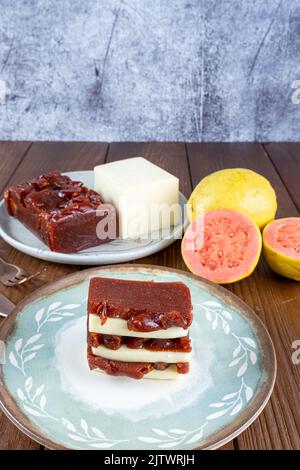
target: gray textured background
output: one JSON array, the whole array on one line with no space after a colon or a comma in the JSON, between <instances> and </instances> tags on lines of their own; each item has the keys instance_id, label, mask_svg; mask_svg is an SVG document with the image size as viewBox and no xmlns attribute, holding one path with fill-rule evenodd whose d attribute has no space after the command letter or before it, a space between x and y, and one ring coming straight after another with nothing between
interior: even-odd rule
<instances>
[{"instance_id":1,"label":"gray textured background","mask_svg":"<svg viewBox=\"0 0 300 470\"><path fill-rule=\"evenodd\" d=\"M0 139L80 140L167 140L205 141L300 140L300 105L292 103L292 82L300 78L300 1L293 0L61 0L0 0L0 79L6 83L6 100L0 107Z\"/></svg>"}]
</instances>

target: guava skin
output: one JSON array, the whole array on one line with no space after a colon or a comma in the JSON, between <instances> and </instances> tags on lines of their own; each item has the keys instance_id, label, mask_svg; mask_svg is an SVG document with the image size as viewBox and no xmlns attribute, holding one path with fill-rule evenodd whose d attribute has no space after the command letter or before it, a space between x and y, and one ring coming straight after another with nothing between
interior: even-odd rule
<instances>
[{"instance_id":1,"label":"guava skin","mask_svg":"<svg viewBox=\"0 0 300 470\"><path fill-rule=\"evenodd\" d=\"M275 272L280 275L293 280L300 281L300 259L292 256L292 253L288 254L286 249L280 247L275 240L276 234L276 230L280 224L281 228L284 224L295 225L295 230L300 228L300 218L296 217L292 217L290 218L286 218L274 220L266 226L263 232L263 249L265 258L270 268Z\"/></svg>"},{"instance_id":2,"label":"guava skin","mask_svg":"<svg viewBox=\"0 0 300 470\"><path fill-rule=\"evenodd\" d=\"M242 213L252 220L262 230L265 225L274 219L277 209L277 204L276 193L268 180L261 175L251 170L242 168L234 168L217 171L209 175L202 179L193 191L188 202L188 214L191 221L195 220L203 212L222 209L236 210Z\"/></svg>"}]
</instances>

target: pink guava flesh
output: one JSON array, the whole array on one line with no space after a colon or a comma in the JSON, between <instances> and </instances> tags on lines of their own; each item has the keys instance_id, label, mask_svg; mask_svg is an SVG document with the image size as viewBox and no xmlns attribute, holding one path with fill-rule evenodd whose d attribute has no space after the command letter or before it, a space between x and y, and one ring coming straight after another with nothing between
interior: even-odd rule
<instances>
[{"instance_id":1,"label":"pink guava flesh","mask_svg":"<svg viewBox=\"0 0 300 470\"><path fill-rule=\"evenodd\" d=\"M288 257L300 260L300 218L294 217L279 219L271 222L266 228L264 234L264 239L267 244L273 249L278 252Z\"/></svg>"},{"instance_id":2,"label":"pink guava flesh","mask_svg":"<svg viewBox=\"0 0 300 470\"><path fill-rule=\"evenodd\" d=\"M243 278L251 274L257 264L261 250L261 235L257 226L250 220L239 212L230 210L217 210L208 212L203 216L202 221L198 219L191 224L186 232L183 240L182 249L183 257L188 267L193 273L217 283L229 283Z\"/></svg>"}]
</instances>

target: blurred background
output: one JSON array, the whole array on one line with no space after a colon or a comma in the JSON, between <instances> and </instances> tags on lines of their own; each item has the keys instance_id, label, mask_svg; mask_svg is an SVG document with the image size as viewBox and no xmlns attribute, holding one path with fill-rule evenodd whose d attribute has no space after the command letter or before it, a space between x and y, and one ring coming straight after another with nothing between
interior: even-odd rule
<instances>
[{"instance_id":1,"label":"blurred background","mask_svg":"<svg viewBox=\"0 0 300 470\"><path fill-rule=\"evenodd\" d=\"M37 0L0 0L0 139L116 141L281 141L300 140L300 78L300 1L295 0Z\"/></svg>"}]
</instances>

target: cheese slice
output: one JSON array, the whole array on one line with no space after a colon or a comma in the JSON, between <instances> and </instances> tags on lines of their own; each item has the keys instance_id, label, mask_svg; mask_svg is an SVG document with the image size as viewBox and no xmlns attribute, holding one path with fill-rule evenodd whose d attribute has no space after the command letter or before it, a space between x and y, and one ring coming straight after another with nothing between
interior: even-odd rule
<instances>
[{"instance_id":1,"label":"cheese slice","mask_svg":"<svg viewBox=\"0 0 300 470\"><path fill-rule=\"evenodd\" d=\"M165 330L161 330L149 332L141 332L129 330L127 326L127 321L122 319L114 318L107 318L106 322L102 326L101 324L99 316L91 313L89 315L89 332L102 334L124 336L146 338L146 339L153 338L170 339L184 337L188 335L188 329L184 329L179 327L171 327Z\"/></svg>"},{"instance_id":2,"label":"cheese slice","mask_svg":"<svg viewBox=\"0 0 300 470\"><path fill-rule=\"evenodd\" d=\"M190 353L184 352L162 351L151 351L143 348L139 349L133 349L129 348L125 345L122 345L119 349L115 350L107 348L101 345L97 347L92 347L92 352L95 356L99 356L109 360L113 360L125 362L146 362L150 363L161 362L170 363L172 364L180 362L188 362L190 358Z\"/></svg>"},{"instance_id":3,"label":"cheese slice","mask_svg":"<svg viewBox=\"0 0 300 470\"><path fill-rule=\"evenodd\" d=\"M132 238L143 237L148 238L149 234L162 229L168 229L179 222L181 217L181 209L179 203L179 182L178 178L152 163L141 157L137 157L99 165L94 168L94 189L102 195L103 200L114 205L118 213L119 225L119 237L124 238Z\"/></svg>"},{"instance_id":4,"label":"cheese slice","mask_svg":"<svg viewBox=\"0 0 300 470\"><path fill-rule=\"evenodd\" d=\"M167 368L168 369L162 370L156 370L154 369L147 374L144 375L144 379L166 380L170 380L179 379L179 378L184 376L184 374L178 374L176 365L172 365ZM105 374L107 373L100 368L96 368L92 370L98 372Z\"/></svg>"}]
</instances>

